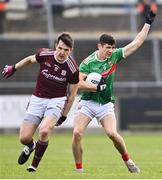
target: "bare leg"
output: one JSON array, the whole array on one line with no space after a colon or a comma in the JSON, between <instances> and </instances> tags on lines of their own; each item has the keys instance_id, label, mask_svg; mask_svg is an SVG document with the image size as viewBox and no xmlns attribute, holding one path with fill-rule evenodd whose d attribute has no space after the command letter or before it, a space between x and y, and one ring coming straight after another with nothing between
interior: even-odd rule
<instances>
[{"instance_id":1,"label":"bare leg","mask_svg":"<svg viewBox=\"0 0 162 180\"><path fill-rule=\"evenodd\" d=\"M45 117L40 125L39 130L39 136L36 146L34 155L33 160L31 166L30 166L26 169L30 172L35 171L39 164L48 146L48 141L49 135L52 131L56 122L56 120L51 116L47 116L49 117Z\"/></svg>"},{"instance_id":2,"label":"bare leg","mask_svg":"<svg viewBox=\"0 0 162 180\"><path fill-rule=\"evenodd\" d=\"M101 121L101 123L108 137L112 140L114 145L121 155L126 154L127 152L127 150L124 140L117 131L116 126L116 120L115 115L111 114L113 115L108 115L104 117Z\"/></svg>"},{"instance_id":3,"label":"bare leg","mask_svg":"<svg viewBox=\"0 0 162 180\"><path fill-rule=\"evenodd\" d=\"M33 138L32 138L34 134L37 127L38 126L29 122L23 121L22 125L21 125L19 137L20 141L23 145L26 145L20 155L18 159L18 163L21 165L25 163L28 159L30 155L33 151L35 148L36 144L33 140Z\"/></svg>"},{"instance_id":4,"label":"bare leg","mask_svg":"<svg viewBox=\"0 0 162 180\"><path fill-rule=\"evenodd\" d=\"M19 138L21 143L24 145L25 145L29 144L32 140L32 138L35 132L37 127L39 126L26 121L23 121L23 122L20 128Z\"/></svg>"},{"instance_id":5,"label":"bare leg","mask_svg":"<svg viewBox=\"0 0 162 180\"><path fill-rule=\"evenodd\" d=\"M129 171L133 173L137 173L141 171L140 170L136 164L130 159L125 143L123 138L122 138L117 131L116 126L116 119L114 114L110 114L112 115L108 115L104 117L101 121L101 123L107 135L112 141L115 147L119 152L121 154L122 158L124 161Z\"/></svg>"},{"instance_id":6,"label":"bare leg","mask_svg":"<svg viewBox=\"0 0 162 180\"><path fill-rule=\"evenodd\" d=\"M82 141L81 143L83 133L85 129L91 120L90 118L85 115L81 113L77 113L75 117L74 124L73 136L72 141L72 149L75 162L76 166L76 169L82 169L82 160L83 152Z\"/></svg>"}]
</instances>

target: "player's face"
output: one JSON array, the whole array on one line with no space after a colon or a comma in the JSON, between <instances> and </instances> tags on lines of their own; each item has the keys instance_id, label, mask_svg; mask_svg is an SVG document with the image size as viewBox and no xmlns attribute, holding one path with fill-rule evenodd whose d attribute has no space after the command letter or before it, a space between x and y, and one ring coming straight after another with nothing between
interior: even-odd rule
<instances>
[{"instance_id":1,"label":"player's face","mask_svg":"<svg viewBox=\"0 0 162 180\"><path fill-rule=\"evenodd\" d=\"M115 48L115 45L103 44L99 44L99 50L101 55L102 53L103 59L105 59L111 57L113 52Z\"/></svg>"},{"instance_id":2,"label":"player's face","mask_svg":"<svg viewBox=\"0 0 162 180\"><path fill-rule=\"evenodd\" d=\"M63 44L65 43L60 40L58 44L56 44L56 52L55 56L56 54L56 59L60 61L63 61L67 59L70 54L72 50L72 49L65 44Z\"/></svg>"}]
</instances>

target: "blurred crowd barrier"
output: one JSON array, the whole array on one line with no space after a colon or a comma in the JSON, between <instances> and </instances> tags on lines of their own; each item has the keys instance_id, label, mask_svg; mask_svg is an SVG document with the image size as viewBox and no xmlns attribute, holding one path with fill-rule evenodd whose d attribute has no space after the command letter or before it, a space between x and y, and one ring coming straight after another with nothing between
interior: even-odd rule
<instances>
[{"instance_id":1,"label":"blurred crowd barrier","mask_svg":"<svg viewBox=\"0 0 162 180\"><path fill-rule=\"evenodd\" d=\"M114 32L119 31L123 31L127 33L133 33L137 31L141 26L141 20L143 23L143 17L142 19L137 8L138 2L137 0L115 0L117 1L107 0L108 1L102 0L98 1L94 0L38 0L7 0L6 5L6 9L4 27L4 32L11 33L15 32L28 33L48 33L50 32L55 33L59 33L60 31L81 32L88 32L95 33L99 31L112 31ZM160 11L162 10L162 0L157 0L158 12L158 23L154 23L154 30L160 31L160 27L162 27L162 20Z\"/></svg>"}]
</instances>

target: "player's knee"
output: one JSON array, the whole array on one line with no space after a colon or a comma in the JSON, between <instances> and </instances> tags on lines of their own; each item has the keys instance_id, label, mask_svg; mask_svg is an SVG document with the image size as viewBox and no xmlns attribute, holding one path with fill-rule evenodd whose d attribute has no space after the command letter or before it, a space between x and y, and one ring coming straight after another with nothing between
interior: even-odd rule
<instances>
[{"instance_id":1,"label":"player's knee","mask_svg":"<svg viewBox=\"0 0 162 180\"><path fill-rule=\"evenodd\" d=\"M40 128L39 132L39 136L40 140L43 140L47 138L49 134L49 130L44 128Z\"/></svg>"},{"instance_id":2,"label":"player's knee","mask_svg":"<svg viewBox=\"0 0 162 180\"><path fill-rule=\"evenodd\" d=\"M26 135L21 135L19 138L20 142L25 145L29 143L29 141L30 143L32 138L30 136Z\"/></svg>"},{"instance_id":3,"label":"player's knee","mask_svg":"<svg viewBox=\"0 0 162 180\"><path fill-rule=\"evenodd\" d=\"M73 139L79 141L81 140L82 136L82 132L78 130L74 130L73 133Z\"/></svg>"}]
</instances>

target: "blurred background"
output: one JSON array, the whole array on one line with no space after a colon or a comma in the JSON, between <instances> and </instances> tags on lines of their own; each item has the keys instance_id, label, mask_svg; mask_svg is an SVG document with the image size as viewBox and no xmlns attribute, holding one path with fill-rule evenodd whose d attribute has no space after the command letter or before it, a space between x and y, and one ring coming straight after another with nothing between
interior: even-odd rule
<instances>
[{"instance_id":1,"label":"blurred background","mask_svg":"<svg viewBox=\"0 0 162 180\"><path fill-rule=\"evenodd\" d=\"M119 65L117 69L114 87L116 98L116 112L118 120L118 128L121 130L134 132L139 131L162 131L162 0L151 1L147 0L142 1L134 0L57 0L0 0L0 70L2 71L5 64L13 64L17 62L21 59L29 55L34 54L37 49L41 47L53 48L55 39L61 32L66 31L70 32L75 40L74 55L78 65L86 57L97 48L96 45L98 38L102 33L108 33L114 36L117 40L117 47L122 47L131 41L143 25L145 12L150 8L157 13L156 18L149 35L142 47L135 53L129 57ZM27 104L34 87L39 67L38 65L32 65L15 73L12 77L6 80L0 76L0 132L9 132L18 130L23 118ZM60 129L61 130L73 127L73 116L77 102L80 97L77 97L72 109L68 116L68 120L63 125ZM89 128L100 128L96 121L92 121Z\"/></svg>"}]
</instances>

